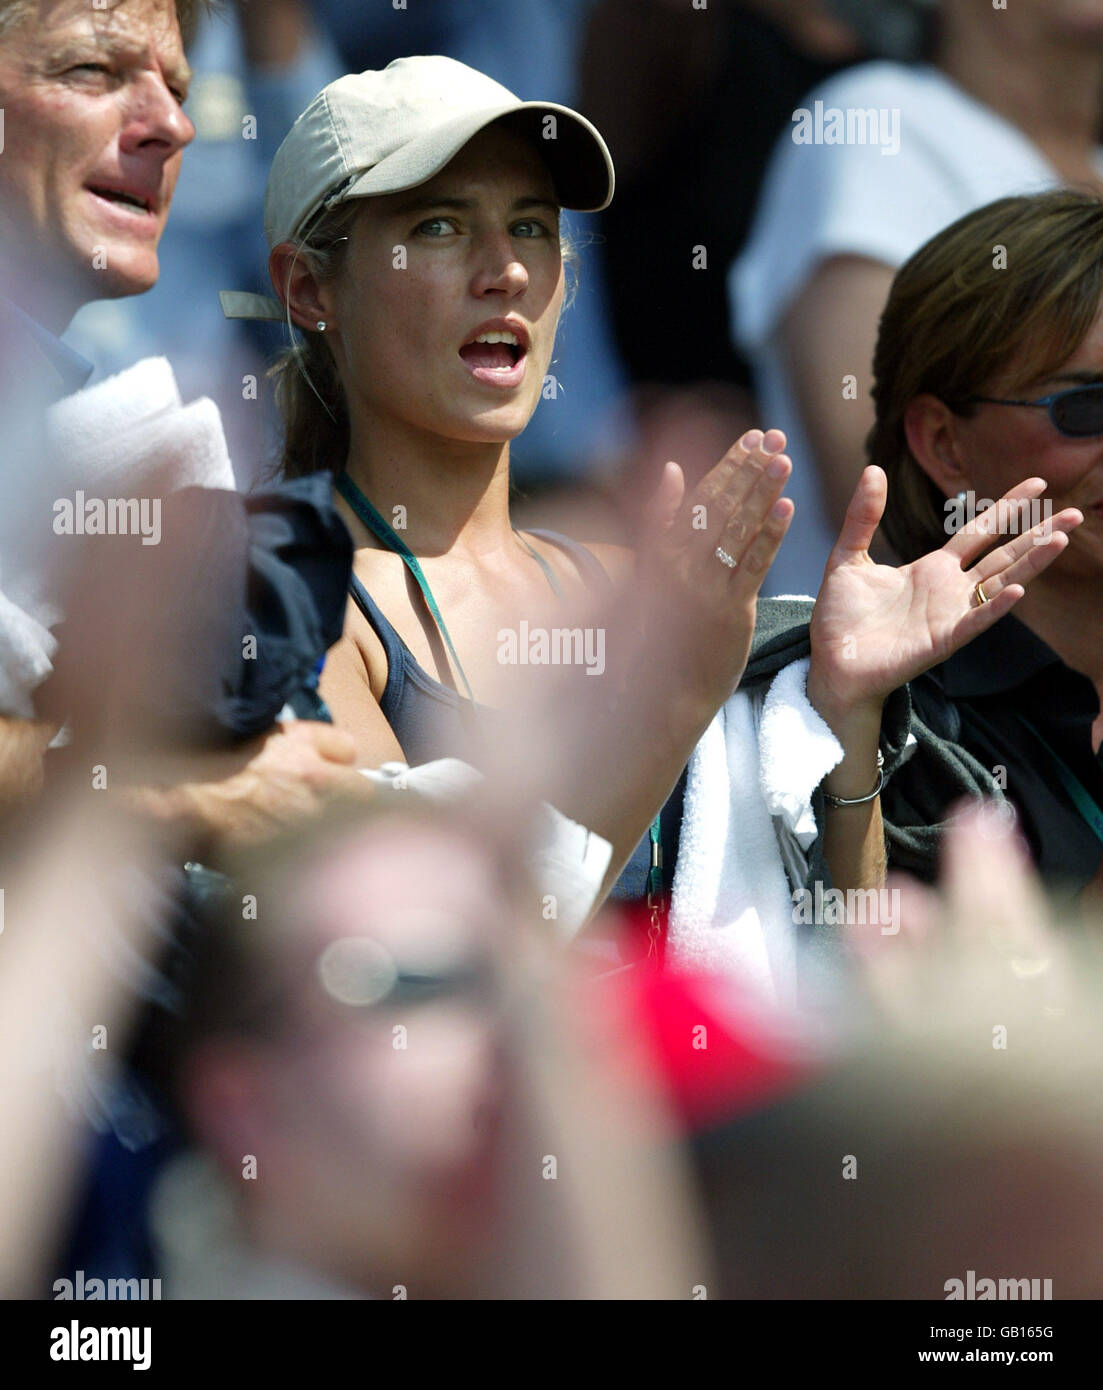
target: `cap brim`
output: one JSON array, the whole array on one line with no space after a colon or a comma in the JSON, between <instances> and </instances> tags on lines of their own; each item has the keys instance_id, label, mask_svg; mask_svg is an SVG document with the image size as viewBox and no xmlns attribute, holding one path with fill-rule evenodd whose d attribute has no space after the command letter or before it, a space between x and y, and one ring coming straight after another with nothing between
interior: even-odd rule
<instances>
[{"instance_id":1,"label":"cap brim","mask_svg":"<svg viewBox=\"0 0 1103 1390\"><path fill-rule=\"evenodd\" d=\"M400 148L352 181L333 202L402 191L422 184L440 172L476 134L495 122L508 123L534 142L547 164L563 208L589 212L602 210L611 202L615 184L612 157L602 137L591 123L567 107L552 103L523 102L466 113Z\"/></svg>"}]
</instances>

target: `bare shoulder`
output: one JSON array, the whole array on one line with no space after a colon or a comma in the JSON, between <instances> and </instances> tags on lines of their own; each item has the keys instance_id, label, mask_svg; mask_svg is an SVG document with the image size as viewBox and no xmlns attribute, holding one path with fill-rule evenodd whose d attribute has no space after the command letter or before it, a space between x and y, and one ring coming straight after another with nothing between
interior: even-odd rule
<instances>
[{"instance_id":1,"label":"bare shoulder","mask_svg":"<svg viewBox=\"0 0 1103 1390\"><path fill-rule=\"evenodd\" d=\"M586 547L602 565L614 583L618 584L629 579L634 572L635 560L635 552L630 547L613 543L587 543Z\"/></svg>"}]
</instances>

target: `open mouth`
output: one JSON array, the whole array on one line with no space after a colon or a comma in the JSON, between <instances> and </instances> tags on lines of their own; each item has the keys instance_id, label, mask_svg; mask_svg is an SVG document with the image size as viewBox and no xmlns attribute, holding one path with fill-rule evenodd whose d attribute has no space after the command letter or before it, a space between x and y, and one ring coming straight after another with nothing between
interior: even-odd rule
<instances>
[{"instance_id":1,"label":"open mouth","mask_svg":"<svg viewBox=\"0 0 1103 1390\"><path fill-rule=\"evenodd\" d=\"M479 334L473 341L460 348L460 355L470 367L485 370L509 371L522 359L526 350L515 333L504 331L490 331Z\"/></svg>"},{"instance_id":2,"label":"open mouth","mask_svg":"<svg viewBox=\"0 0 1103 1390\"><path fill-rule=\"evenodd\" d=\"M89 186L89 191L107 201L147 214L152 213L152 199L146 196L130 193L122 190L103 187Z\"/></svg>"}]
</instances>

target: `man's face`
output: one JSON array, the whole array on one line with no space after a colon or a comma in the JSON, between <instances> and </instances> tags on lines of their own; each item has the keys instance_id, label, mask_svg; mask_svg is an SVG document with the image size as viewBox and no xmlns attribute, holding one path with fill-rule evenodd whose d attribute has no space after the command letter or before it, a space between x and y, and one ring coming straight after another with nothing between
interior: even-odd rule
<instances>
[{"instance_id":1,"label":"man's face","mask_svg":"<svg viewBox=\"0 0 1103 1390\"><path fill-rule=\"evenodd\" d=\"M196 133L183 108L189 77L173 0L107 0L110 9L94 8L90 0L37 0L26 17L0 39L0 107L4 108L5 142L0 158L0 241L33 282L50 289L55 313L72 312L85 301L145 292L155 284L158 274L157 248L168 214L183 150Z\"/></svg>"}]
</instances>

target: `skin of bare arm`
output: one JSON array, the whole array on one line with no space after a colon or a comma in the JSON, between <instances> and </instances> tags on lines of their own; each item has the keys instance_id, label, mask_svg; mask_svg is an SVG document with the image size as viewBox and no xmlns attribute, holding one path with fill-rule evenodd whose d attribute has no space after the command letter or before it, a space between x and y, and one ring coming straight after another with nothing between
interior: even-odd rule
<instances>
[{"instance_id":1,"label":"skin of bare arm","mask_svg":"<svg viewBox=\"0 0 1103 1390\"><path fill-rule=\"evenodd\" d=\"M6 810L17 803L36 794L41 787L43 774L42 761L46 748L56 731L52 726L36 721L0 718L0 811Z\"/></svg>"},{"instance_id":2,"label":"skin of bare arm","mask_svg":"<svg viewBox=\"0 0 1103 1390\"><path fill-rule=\"evenodd\" d=\"M832 529L840 528L862 469L865 441L873 422L873 407L869 393L878 322L895 274L891 268L863 257L836 257L820 265L792 303L780 324L780 345L811 451L817 466L821 491ZM857 377L856 399L844 397L844 377Z\"/></svg>"}]
</instances>

